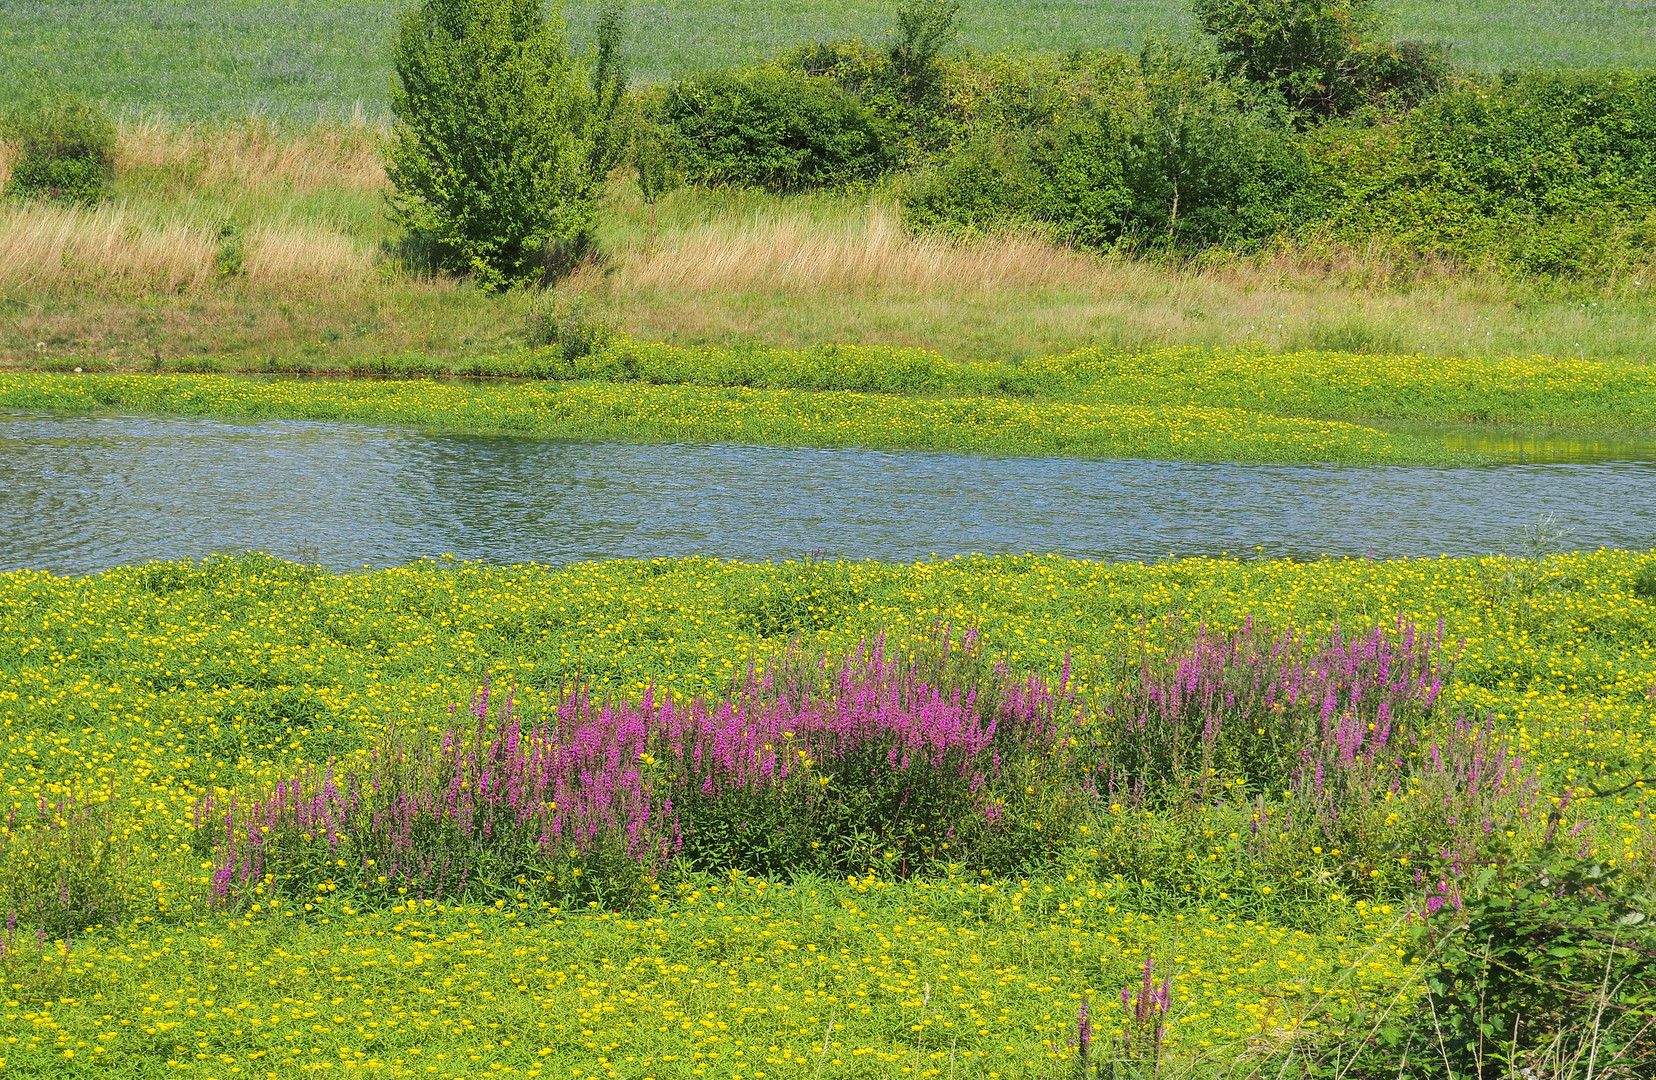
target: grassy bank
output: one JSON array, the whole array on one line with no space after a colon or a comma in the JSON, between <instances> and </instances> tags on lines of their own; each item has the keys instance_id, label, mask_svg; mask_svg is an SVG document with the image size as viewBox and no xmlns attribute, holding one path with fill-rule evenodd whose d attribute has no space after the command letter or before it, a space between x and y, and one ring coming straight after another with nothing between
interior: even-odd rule
<instances>
[{"instance_id":1,"label":"grassy bank","mask_svg":"<svg viewBox=\"0 0 1656 1080\"><path fill-rule=\"evenodd\" d=\"M547 379L611 379L651 384L907 394L962 394L1119 405L1220 408L1242 406L1272 415L1331 420L1487 424L1576 432L1649 432L1656 429L1656 372L1649 365L1537 357L1492 359L1381 355L1321 351L1286 354L1177 348L1137 351L1090 349L1013 364L956 362L926 350L839 346L802 350L693 348L641 344L620 338L582 357L564 361L552 350L499 359L496 373Z\"/></svg>"},{"instance_id":2,"label":"grassy bank","mask_svg":"<svg viewBox=\"0 0 1656 1080\"><path fill-rule=\"evenodd\" d=\"M292 370L342 371L416 353L437 370L457 370L525 348L531 314L568 309L582 296L590 315L638 338L684 344L808 346L837 342L928 348L960 361L1018 361L1093 346L1135 350L1193 346L1283 352L1310 350L1484 357L1535 356L1649 359L1656 306L1642 277L1599 288L1513 281L1430 263L1403 264L1382 251L1302 250L1184 265L1092 257L1023 236L958 243L906 234L885 195L794 197L682 190L661 200L655 230L634 186L617 181L607 199L598 259L548 295L480 293L465 283L427 277L405 262L384 212L385 181L373 126L312 127L290 133L247 123L207 127L131 123L120 130L114 201L97 210L17 204L0 205L0 365L145 370L209 363L225 370L258 368L274 358ZM219 266L227 223L238 230L244 273L225 277Z\"/></svg>"},{"instance_id":3,"label":"grassy bank","mask_svg":"<svg viewBox=\"0 0 1656 1080\"><path fill-rule=\"evenodd\" d=\"M277 13L245 0L168 0L160 5L121 0L102 6L96 26L83 26L66 7L39 2L13 4L0 31L0 63L16 75L1 94L23 94L35 78L132 111L185 117L264 116L311 122L320 115L340 119L357 107L381 116L390 74L385 45L399 5L388 0L292 4ZM1482 0L1426 5L1414 0L1391 0L1381 6L1410 35L1450 42L1459 61L1489 71L1519 67L1641 66L1651 64L1652 15L1639 5L1603 0L1568 5L1546 0L1498 5ZM879 36L889 25L889 5L860 0L826 9L794 0L747 0L727 4L674 0L634 11L633 63L640 78L654 82L690 71L760 60L801 40ZM1046 0L1033 6L996 0L969 0L963 6L964 41L981 50L1063 50L1079 47L1135 48L1148 30L1179 36L1191 32L1187 6L1177 0L1144 0L1102 7L1073 0ZM576 37L589 35L595 4L568 5Z\"/></svg>"},{"instance_id":4,"label":"grassy bank","mask_svg":"<svg viewBox=\"0 0 1656 1080\"><path fill-rule=\"evenodd\" d=\"M459 386L422 382L261 381L213 375L113 376L2 373L0 377L0 408L26 412L79 413L110 411L258 419L291 418L412 426L434 431L520 435L593 441L726 443L779 446L855 446L1025 455L1201 461L1393 463L1454 461L1458 456L1425 440L1337 422L1284 418L1233 408L1017 401L1003 398L896 395L582 382L550 386Z\"/></svg>"},{"instance_id":5,"label":"grassy bank","mask_svg":"<svg viewBox=\"0 0 1656 1080\"><path fill-rule=\"evenodd\" d=\"M216 912L191 809L207 790L252 797L308 762L356 760L390 726L443 717L485 677L526 690L579 676L619 694L717 692L742 665L796 638L841 649L880 629L905 642L924 638L939 621L979 627L991 652L1055 677L1067 655L1083 700L1107 686L1108 659L1170 613L1189 625L1354 627L1443 621L1446 642L1464 642L1445 692L1446 715L1489 715L1548 797L1615 788L1650 772L1656 727L1647 692L1656 677L1656 553L1604 552L1550 557L1297 564L1196 559L1143 567L1039 558L971 558L908 566L827 563L754 566L701 560L608 563L559 569L430 563L344 577L263 558L136 567L76 580L26 572L0 575L0 785L15 806L84 794L114 822L102 860L121 910L119 926L8 954L0 1055L9 1075L55 1077L93 1062L119 1075L296 1076L321 1066L394 1075L474 1076L484 1069L585 1077L941 1075L1070 1076L1075 1015L1085 994L1105 1034L1124 1021L1111 1004L1147 954L1175 965L1170 1064L1254 1062L1275 1076L1282 1047L1314 1040L1331 1004L1412 1002L1403 894L1330 904L1326 886L1250 861L1259 875L1190 899L1179 889L1201 875L1129 861L1179 837L1179 817L1098 803L1073 849L1028 878L948 877L902 882L881 871L850 880L663 877L658 895L634 911L556 910L532 897L430 902L324 889L311 901ZM1646 875L1656 864L1643 787L1570 804L1563 823L1595 857ZM1209 825L1215 859L1241 858L1248 841Z\"/></svg>"}]
</instances>

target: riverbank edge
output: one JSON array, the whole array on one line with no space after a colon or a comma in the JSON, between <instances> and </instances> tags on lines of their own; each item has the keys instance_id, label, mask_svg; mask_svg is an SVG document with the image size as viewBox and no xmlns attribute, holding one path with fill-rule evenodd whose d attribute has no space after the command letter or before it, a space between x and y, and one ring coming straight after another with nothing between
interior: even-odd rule
<instances>
[{"instance_id":1,"label":"riverbank edge","mask_svg":"<svg viewBox=\"0 0 1656 1080\"><path fill-rule=\"evenodd\" d=\"M428 380L263 379L242 375L121 375L0 372L0 411L66 416L134 414L255 421L290 420L400 426L434 434L490 435L633 444L705 444L922 451L994 456L1251 464L1472 465L1488 460L1420 438L1348 422L1277 416L1254 410L1183 405L1129 405L971 396L959 397L589 381L485 385Z\"/></svg>"}]
</instances>

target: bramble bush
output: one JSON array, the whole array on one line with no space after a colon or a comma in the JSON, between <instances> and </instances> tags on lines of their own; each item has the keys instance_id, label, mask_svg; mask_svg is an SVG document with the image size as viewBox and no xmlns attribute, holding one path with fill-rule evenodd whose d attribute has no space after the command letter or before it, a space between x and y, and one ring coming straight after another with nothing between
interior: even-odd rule
<instances>
[{"instance_id":1,"label":"bramble bush","mask_svg":"<svg viewBox=\"0 0 1656 1080\"><path fill-rule=\"evenodd\" d=\"M107 115L96 106L70 99L41 100L18 109L5 119L0 135L17 146L18 154L4 192L9 195L38 198L87 206L95 205L105 198L114 176L113 157L116 130Z\"/></svg>"},{"instance_id":2,"label":"bramble bush","mask_svg":"<svg viewBox=\"0 0 1656 1080\"><path fill-rule=\"evenodd\" d=\"M1448 1080L1491 1080L1511 1076L1648 1077L1656 1059L1656 895L1634 893L1620 871L1570 851L1567 845L1549 845L1535 861L1517 860L1483 869L1462 896L1442 905L1416 928L1427 994L1419 1023L1381 1025L1370 1051L1372 1071L1358 1075L1405 1075Z\"/></svg>"}]
</instances>

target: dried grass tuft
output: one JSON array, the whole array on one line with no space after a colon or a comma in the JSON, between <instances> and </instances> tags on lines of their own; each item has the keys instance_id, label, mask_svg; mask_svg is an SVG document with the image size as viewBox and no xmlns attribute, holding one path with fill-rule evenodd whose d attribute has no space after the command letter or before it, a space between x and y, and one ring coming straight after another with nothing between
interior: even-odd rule
<instances>
[{"instance_id":1,"label":"dried grass tuft","mask_svg":"<svg viewBox=\"0 0 1656 1080\"><path fill-rule=\"evenodd\" d=\"M782 210L765 210L746 216L703 222L671 233L656 250L629 253L615 270L615 287L683 292L785 292L801 294L884 291L994 291L1082 285L1097 276L1099 260L1066 250L1038 237L1017 234L972 241L913 236L902 227L893 208L875 206L860 221L820 220Z\"/></svg>"},{"instance_id":2,"label":"dried grass tuft","mask_svg":"<svg viewBox=\"0 0 1656 1080\"><path fill-rule=\"evenodd\" d=\"M256 227L250 232L245 266L249 281L263 285L353 283L361 281L369 272L372 260L347 236L306 225L283 223Z\"/></svg>"},{"instance_id":3,"label":"dried grass tuft","mask_svg":"<svg viewBox=\"0 0 1656 1080\"><path fill-rule=\"evenodd\" d=\"M7 287L133 287L170 291L202 285L213 279L216 241L206 230L179 220L144 222L122 205L108 205L91 210L45 203L0 203L0 285Z\"/></svg>"},{"instance_id":4,"label":"dried grass tuft","mask_svg":"<svg viewBox=\"0 0 1656 1080\"><path fill-rule=\"evenodd\" d=\"M116 155L117 170L143 169L179 172L194 185L219 187L232 185L246 189L275 188L304 191L328 188L375 191L385 189L387 182L380 154L381 129L365 124L321 125L296 132L285 131L253 119L230 126L180 125L163 120L147 120L120 126Z\"/></svg>"}]
</instances>

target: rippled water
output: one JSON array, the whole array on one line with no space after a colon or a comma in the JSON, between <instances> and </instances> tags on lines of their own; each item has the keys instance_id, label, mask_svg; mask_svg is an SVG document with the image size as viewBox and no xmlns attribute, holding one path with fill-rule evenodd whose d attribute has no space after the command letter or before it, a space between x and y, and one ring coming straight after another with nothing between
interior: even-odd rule
<instances>
[{"instance_id":1,"label":"rippled water","mask_svg":"<svg viewBox=\"0 0 1656 1080\"><path fill-rule=\"evenodd\" d=\"M1134 559L1205 553L1411 555L1474 554L1511 548L1524 528L1551 514L1573 548L1656 544L1656 462L1641 461L1503 465L1472 468L1245 466L982 457L934 453L667 445L592 445L517 438L445 436L312 422L239 423L155 418L53 418L0 416L0 566L78 573L147 560L256 549L340 568L388 565L445 553L493 562L564 562L602 558L703 554L752 560L794 558L819 549L830 555L901 560L966 552L1059 552L1078 557Z\"/></svg>"}]
</instances>

